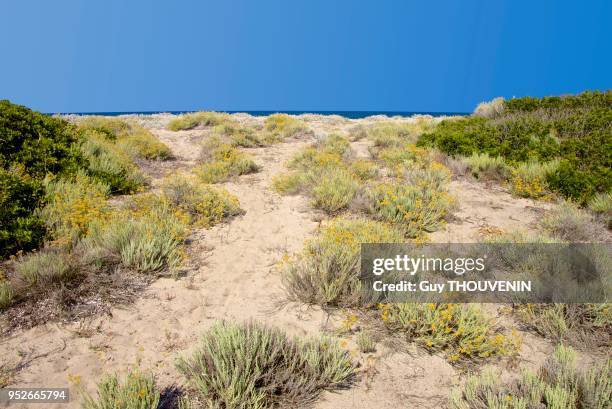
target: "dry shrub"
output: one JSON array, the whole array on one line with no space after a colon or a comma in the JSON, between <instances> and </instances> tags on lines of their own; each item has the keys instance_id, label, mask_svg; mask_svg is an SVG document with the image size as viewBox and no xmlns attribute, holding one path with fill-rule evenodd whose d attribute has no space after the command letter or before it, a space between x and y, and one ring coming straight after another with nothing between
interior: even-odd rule
<instances>
[{"instance_id":1,"label":"dry shrub","mask_svg":"<svg viewBox=\"0 0 612 409\"><path fill-rule=\"evenodd\" d=\"M564 342L581 349L603 349L612 347L612 310L609 304L526 304L516 306L515 311L518 318L530 329L547 338L552 340L556 343Z\"/></svg>"},{"instance_id":2,"label":"dry shrub","mask_svg":"<svg viewBox=\"0 0 612 409\"><path fill-rule=\"evenodd\" d=\"M172 131L187 130L198 127L215 126L229 121L229 115L224 113L210 112L196 112L198 113L183 114L173 119L168 123L167 128Z\"/></svg>"},{"instance_id":3,"label":"dry shrub","mask_svg":"<svg viewBox=\"0 0 612 409\"><path fill-rule=\"evenodd\" d=\"M552 235L568 242L610 242L610 237L608 231L588 212L578 207L574 204L570 202L563 202L557 207L546 214L541 223L543 228Z\"/></svg>"},{"instance_id":4,"label":"dry shrub","mask_svg":"<svg viewBox=\"0 0 612 409\"><path fill-rule=\"evenodd\" d=\"M220 139L212 137L203 146L200 157L201 164L197 167L195 171L202 181L206 183L219 183L227 180L233 177L257 172L259 168L249 155L228 144L222 143Z\"/></svg>"},{"instance_id":5,"label":"dry shrub","mask_svg":"<svg viewBox=\"0 0 612 409\"><path fill-rule=\"evenodd\" d=\"M351 173L342 169L334 171L330 171L320 175L321 179L312 189L313 201L313 207L323 210L329 214L333 214L339 211L347 208L353 199L359 187L359 183Z\"/></svg>"},{"instance_id":6,"label":"dry shrub","mask_svg":"<svg viewBox=\"0 0 612 409\"><path fill-rule=\"evenodd\" d=\"M334 220L320 231L315 238L306 242L303 252L288 262L283 271L283 285L289 301L300 301L305 303L326 306L359 306L363 304L359 274L360 243L401 243L404 239L401 232L384 223L363 219L338 218Z\"/></svg>"},{"instance_id":7,"label":"dry shrub","mask_svg":"<svg viewBox=\"0 0 612 409\"><path fill-rule=\"evenodd\" d=\"M470 361L497 356L502 356L516 353L520 349L521 340L516 332L510 338L500 333L498 328L476 307L471 305L451 304L399 303L395 304L379 304L380 317L389 331L394 334L401 333L405 335L407 340L416 342L431 351L444 351L450 362Z\"/></svg>"},{"instance_id":8,"label":"dry shrub","mask_svg":"<svg viewBox=\"0 0 612 409\"><path fill-rule=\"evenodd\" d=\"M612 229L612 191L605 193L599 193L589 202L588 206L591 211L595 212L598 218L599 218L607 225L608 229Z\"/></svg>"},{"instance_id":9,"label":"dry shrub","mask_svg":"<svg viewBox=\"0 0 612 409\"><path fill-rule=\"evenodd\" d=\"M555 160L545 163L541 163L537 161L533 161L520 163L512 170L511 185L511 189L514 194L522 197L541 198L549 194L546 182L547 178L556 171L559 165L559 161Z\"/></svg>"},{"instance_id":10,"label":"dry shrub","mask_svg":"<svg viewBox=\"0 0 612 409\"><path fill-rule=\"evenodd\" d=\"M467 164L473 176L478 179L504 181L510 176L511 172L510 166L506 164L505 160L501 156L493 157L486 153L473 153L471 156L463 158L462 161Z\"/></svg>"},{"instance_id":11,"label":"dry shrub","mask_svg":"<svg viewBox=\"0 0 612 409\"><path fill-rule=\"evenodd\" d=\"M200 227L211 227L230 217L243 213L237 198L222 188L216 188L201 183L192 177L175 175L163 181L161 187L163 199L168 201L170 206L181 210L190 216L190 222Z\"/></svg>"},{"instance_id":12,"label":"dry shrub","mask_svg":"<svg viewBox=\"0 0 612 409\"><path fill-rule=\"evenodd\" d=\"M474 115L477 116L490 119L496 118L502 115L504 111L505 105L505 101L503 97L498 97L488 102L479 103L474 112Z\"/></svg>"},{"instance_id":13,"label":"dry shrub","mask_svg":"<svg viewBox=\"0 0 612 409\"><path fill-rule=\"evenodd\" d=\"M254 129L232 122L227 122L215 127L212 134L224 140L228 140L228 143L236 147L244 147L248 148L264 146L268 144L266 141L262 140Z\"/></svg>"},{"instance_id":14,"label":"dry shrub","mask_svg":"<svg viewBox=\"0 0 612 409\"><path fill-rule=\"evenodd\" d=\"M4 310L11 306L13 299L14 295L14 291L13 287L9 281L4 278L0 283L0 311Z\"/></svg>"},{"instance_id":15,"label":"dry shrub","mask_svg":"<svg viewBox=\"0 0 612 409\"><path fill-rule=\"evenodd\" d=\"M15 263L15 269L18 278L24 282L29 286L36 286L43 287L55 283L66 283L78 276L78 272L68 254L61 252L49 250L45 250L40 252L30 254L17 259Z\"/></svg>"},{"instance_id":16,"label":"dry shrub","mask_svg":"<svg viewBox=\"0 0 612 409\"><path fill-rule=\"evenodd\" d=\"M97 397L95 398L88 394L84 393L82 404L82 409L156 409L160 401L160 393L157 388L155 379L152 374L146 374L136 369L128 372L122 382L117 374L106 376L98 385Z\"/></svg>"},{"instance_id":17,"label":"dry shrub","mask_svg":"<svg viewBox=\"0 0 612 409\"><path fill-rule=\"evenodd\" d=\"M264 131L262 137L263 140L265 140L269 143L281 142L288 138L297 137L304 135L308 135L312 134L307 125L301 120L286 114L274 114L266 117L264 124Z\"/></svg>"},{"instance_id":18,"label":"dry shrub","mask_svg":"<svg viewBox=\"0 0 612 409\"><path fill-rule=\"evenodd\" d=\"M356 340L357 345L359 349L362 353L371 353L376 351L376 343L370 332L362 331L357 335Z\"/></svg>"},{"instance_id":19,"label":"dry shrub","mask_svg":"<svg viewBox=\"0 0 612 409\"><path fill-rule=\"evenodd\" d=\"M216 324L204 334L199 346L192 357L179 359L177 366L180 372L186 376L194 399L202 403L202 407L245 408L296 407L313 402L323 390L344 387L351 381L354 371L354 366L347 352L339 348L335 342L328 338L303 340L290 338L279 330L268 328L255 323L239 324L221 322Z\"/></svg>"},{"instance_id":20,"label":"dry shrub","mask_svg":"<svg viewBox=\"0 0 612 409\"><path fill-rule=\"evenodd\" d=\"M55 241L60 244L72 244L89 232L91 223L107 216L110 211L106 200L111 191L108 186L91 178L83 173L78 173L73 180L61 179L53 180L47 180L45 184L47 203L40 213L50 230Z\"/></svg>"},{"instance_id":21,"label":"dry shrub","mask_svg":"<svg viewBox=\"0 0 612 409\"><path fill-rule=\"evenodd\" d=\"M509 409L527 408L568 409L588 408L597 409L608 409L612 400L612 360L608 359L603 364L595 365L583 371L577 371L575 352L570 348L561 345L557 347L554 353L542 366L536 373L529 371L524 371L519 379L508 382L502 382L500 377L490 370L479 376L473 376L468 379L461 391L455 391L451 397L451 405L457 409L486 409L490 408Z\"/></svg>"}]
</instances>

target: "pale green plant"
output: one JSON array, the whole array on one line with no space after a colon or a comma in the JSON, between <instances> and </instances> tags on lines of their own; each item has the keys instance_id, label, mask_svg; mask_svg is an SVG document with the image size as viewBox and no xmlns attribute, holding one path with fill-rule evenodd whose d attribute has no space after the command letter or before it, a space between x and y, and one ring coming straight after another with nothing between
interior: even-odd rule
<instances>
[{"instance_id":1,"label":"pale green plant","mask_svg":"<svg viewBox=\"0 0 612 409\"><path fill-rule=\"evenodd\" d=\"M160 393L157 388L155 379L153 375L143 373L139 370L130 370L122 381L117 374L109 375L105 376L98 385L97 397L95 398L86 393L83 394L82 409L156 409L160 401Z\"/></svg>"}]
</instances>

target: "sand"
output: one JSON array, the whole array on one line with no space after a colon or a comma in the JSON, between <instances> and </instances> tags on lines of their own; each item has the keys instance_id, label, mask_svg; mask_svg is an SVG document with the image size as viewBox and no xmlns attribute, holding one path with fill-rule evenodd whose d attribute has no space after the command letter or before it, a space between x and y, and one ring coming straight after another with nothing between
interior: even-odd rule
<instances>
[{"instance_id":1,"label":"sand","mask_svg":"<svg viewBox=\"0 0 612 409\"><path fill-rule=\"evenodd\" d=\"M314 136L268 147L248 150L262 167L261 173L238 178L222 185L238 197L245 214L209 230L196 230L189 239L188 250L189 259L185 266L186 277L179 279L163 278L156 281L131 305L114 309L111 316L95 317L84 322L66 324L54 323L16 332L0 343L1 362L24 363L13 380L12 387L70 387L73 400L68 404L46 404L45 408L79 408L78 388L93 392L103 373L125 370L127 366L135 363L156 373L160 387L180 386L182 379L174 367L175 360L195 346L200 335L217 320L226 319L240 321L257 320L296 335L316 335L332 329L339 316L330 316L320 309L291 305L280 309L281 283L276 264L283 255L300 250L304 240L314 233L322 216L311 209L303 196L280 196L269 189L272 177L285 169L284 164L292 155L315 138L335 130L347 129L356 124L381 120L375 117L358 121L334 117L308 116L309 124L314 131ZM438 408L446 405L450 391L465 376L441 357L416 349L402 349L381 345L372 359L364 360L361 370L364 374L354 387L340 392L325 392L314 406L321 409L342 408ZM458 208L453 219L439 231L431 235L433 241L472 242L489 229L533 229L542 212L550 205L525 199L517 199L501 188L488 187L475 181L452 181L451 189L458 199ZM209 133L205 130L172 132L162 129L169 117L163 115L140 121L169 146L177 157L176 161L154 164L145 169L155 181L175 170L189 170L196 162L200 143ZM524 334L526 340L521 357L526 365L537 366L553 349L548 342L529 334ZM352 142L357 157L368 157L368 141ZM238 116L243 121L260 124L261 118ZM492 315L499 315L495 306L490 306Z\"/></svg>"}]
</instances>

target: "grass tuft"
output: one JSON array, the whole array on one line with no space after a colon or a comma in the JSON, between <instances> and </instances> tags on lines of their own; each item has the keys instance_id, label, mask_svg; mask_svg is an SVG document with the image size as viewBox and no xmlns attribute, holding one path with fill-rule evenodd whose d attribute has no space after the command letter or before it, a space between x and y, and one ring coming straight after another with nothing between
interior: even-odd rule
<instances>
[{"instance_id":1,"label":"grass tuft","mask_svg":"<svg viewBox=\"0 0 612 409\"><path fill-rule=\"evenodd\" d=\"M332 340L325 338L308 340L290 339L283 332L253 323L243 324L233 324L220 321L205 333L199 347L192 357L179 359L177 366L180 372L186 376L196 398L207 407L246 408L295 407L312 402L322 390L343 387L352 379L354 366L347 352L340 349Z\"/></svg>"},{"instance_id":2,"label":"grass tuft","mask_svg":"<svg viewBox=\"0 0 612 409\"><path fill-rule=\"evenodd\" d=\"M548 233L565 241L572 242L604 242L609 240L609 235L605 228L588 212L569 202L564 202L560 205L546 214L542 221L542 226Z\"/></svg>"},{"instance_id":3,"label":"grass tuft","mask_svg":"<svg viewBox=\"0 0 612 409\"><path fill-rule=\"evenodd\" d=\"M64 253L53 251L40 251L42 252L32 253L17 260L15 267L17 277L24 281L27 285L32 287L36 286L40 287L54 283L65 283L71 280L77 275L77 271L69 260L69 256Z\"/></svg>"},{"instance_id":4,"label":"grass tuft","mask_svg":"<svg viewBox=\"0 0 612 409\"><path fill-rule=\"evenodd\" d=\"M8 280L2 280L0 283L0 311L4 310L11 306L12 302L13 302L14 292L13 288L11 284Z\"/></svg>"},{"instance_id":5,"label":"grass tuft","mask_svg":"<svg viewBox=\"0 0 612 409\"><path fill-rule=\"evenodd\" d=\"M201 163L196 169L196 173L204 183L218 183L226 181L232 177L253 173L258 171L259 167L252 159L249 155L228 144L222 143L220 139L212 137L208 140L202 148L201 159Z\"/></svg>"}]
</instances>

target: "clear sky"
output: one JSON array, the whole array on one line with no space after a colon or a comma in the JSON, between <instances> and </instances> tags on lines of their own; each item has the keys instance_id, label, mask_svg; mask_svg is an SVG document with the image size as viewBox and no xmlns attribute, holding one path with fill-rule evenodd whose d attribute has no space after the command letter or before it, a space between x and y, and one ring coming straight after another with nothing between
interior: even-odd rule
<instances>
[{"instance_id":1,"label":"clear sky","mask_svg":"<svg viewBox=\"0 0 612 409\"><path fill-rule=\"evenodd\" d=\"M200 109L235 110L373 110L470 112L478 102L498 96L537 96L612 88L612 0L407 0L403 1L315 0L37 0L0 0L0 97L47 112L191 110Z\"/></svg>"}]
</instances>

